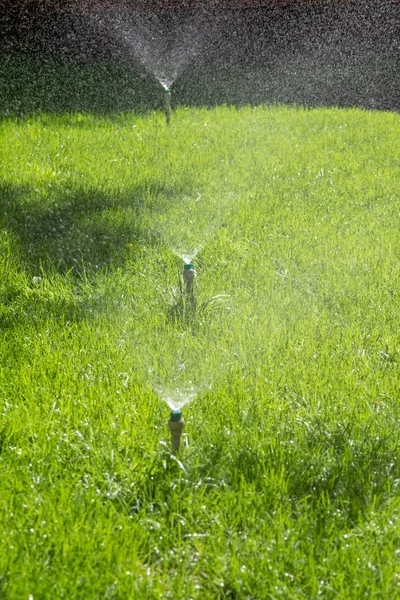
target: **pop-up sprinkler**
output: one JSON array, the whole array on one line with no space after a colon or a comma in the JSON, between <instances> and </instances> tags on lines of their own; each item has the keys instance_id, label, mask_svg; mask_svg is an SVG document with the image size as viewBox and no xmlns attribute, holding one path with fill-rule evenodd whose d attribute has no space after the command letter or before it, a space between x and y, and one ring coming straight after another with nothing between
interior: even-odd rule
<instances>
[{"instance_id":1,"label":"pop-up sprinkler","mask_svg":"<svg viewBox=\"0 0 400 600\"><path fill-rule=\"evenodd\" d=\"M192 291L193 283L196 276L196 271L194 265L190 263L184 265L183 278L183 279L186 284L186 292L189 293Z\"/></svg>"},{"instance_id":2,"label":"pop-up sprinkler","mask_svg":"<svg viewBox=\"0 0 400 600\"><path fill-rule=\"evenodd\" d=\"M172 450L174 454L178 453L180 445L180 440L184 426L184 420L182 414L182 410L181 409L177 410L171 410L170 417L168 424L171 432Z\"/></svg>"},{"instance_id":3,"label":"pop-up sprinkler","mask_svg":"<svg viewBox=\"0 0 400 600\"><path fill-rule=\"evenodd\" d=\"M170 123L171 103L171 91L169 88L165 88L164 92L165 106L166 122L168 126Z\"/></svg>"}]
</instances>

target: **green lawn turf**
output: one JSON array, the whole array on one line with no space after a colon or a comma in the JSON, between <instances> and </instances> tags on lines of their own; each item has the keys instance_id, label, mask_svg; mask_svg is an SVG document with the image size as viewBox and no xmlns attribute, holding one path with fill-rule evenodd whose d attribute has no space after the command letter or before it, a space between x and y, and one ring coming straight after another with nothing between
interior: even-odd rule
<instances>
[{"instance_id":1,"label":"green lawn turf","mask_svg":"<svg viewBox=\"0 0 400 600\"><path fill-rule=\"evenodd\" d=\"M4 119L0 125L0 330L0 599L227 599L400 598L399 400L400 228L400 117L396 114L355 110L259 107L176 110L169 129L162 114L116 114L106 117L77 114ZM168 407L155 393L184 387L199 392L185 410L187 442L177 459L169 454ZM197 309L191 319L172 318L183 262L172 252L197 248Z\"/></svg>"}]
</instances>

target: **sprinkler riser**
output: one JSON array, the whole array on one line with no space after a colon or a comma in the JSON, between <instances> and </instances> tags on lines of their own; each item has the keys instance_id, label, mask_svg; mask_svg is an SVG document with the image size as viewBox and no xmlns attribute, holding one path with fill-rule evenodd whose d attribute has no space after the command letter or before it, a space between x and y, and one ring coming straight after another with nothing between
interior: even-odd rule
<instances>
[{"instance_id":1,"label":"sprinkler riser","mask_svg":"<svg viewBox=\"0 0 400 600\"><path fill-rule=\"evenodd\" d=\"M191 264L185 264L183 274L183 279L186 284L190 284L193 283L194 279L196 276L196 271L193 265Z\"/></svg>"},{"instance_id":2,"label":"sprinkler riser","mask_svg":"<svg viewBox=\"0 0 400 600\"><path fill-rule=\"evenodd\" d=\"M184 425L184 420L182 417L179 421L175 421L169 418L168 425L171 432L171 438L172 450L173 454L177 454L179 452L181 436L183 431Z\"/></svg>"},{"instance_id":3,"label":"sprinkler riser","mask_svg":"<svg viewBox=\"0 0 400 600\"><path fill-rule=\"evenodd\" d=\"M184 271L183 276L185 283L191 283L193 282L196 275L195 271Z\"/></svg>"},{"instance_id":4,"label":"sprinkler riser","mask_svg":"<svg viewBox=\"0 0 400 600\"><path fill-rule=\"evenodd\" d=\"M171 104L171 91L168 89L166 89L164 95L164 102L165 108L166 122L168 126L170 124Z\"/></svg>"}]
</instances>

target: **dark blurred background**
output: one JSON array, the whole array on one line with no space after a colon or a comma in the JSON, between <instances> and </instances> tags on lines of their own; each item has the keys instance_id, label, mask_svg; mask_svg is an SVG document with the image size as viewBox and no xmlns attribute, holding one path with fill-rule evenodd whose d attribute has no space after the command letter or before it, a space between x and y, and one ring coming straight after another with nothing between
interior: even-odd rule
<instances>
[{"instance_id":1,"label":"dark blurred background","mask_svg":"<svg viewBox=\"0 0 400 600\"><path fill-rule=\"evenodd\" d=\"M370 109L399 111L400 104L400 3L396 0L320 1L256 0L185 0L178 2L151 0L136 2L35 2L6 2L0 16L0 112L1 116L48 111L54 112L87 111L101 112L130 110L145 111L160 108L163 100L160 85L131 50L106 25L115 15L126 24L147 23L144 34L151 36L152 27L172 46L190 23L190 31L196 31L197 49L173 86L173 104L214 106L220 104L295 103L308 106L360 106ZM186 42L189 53L191 41L190 35Z\"/></svg>"}]
</instances>

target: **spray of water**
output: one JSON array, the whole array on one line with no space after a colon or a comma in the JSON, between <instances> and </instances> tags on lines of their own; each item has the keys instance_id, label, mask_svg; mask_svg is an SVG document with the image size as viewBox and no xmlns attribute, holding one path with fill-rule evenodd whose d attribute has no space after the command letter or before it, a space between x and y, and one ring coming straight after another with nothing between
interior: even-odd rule
<instances>
[{"instance_id":1,"label":"spray of water","mask_svg":"<svg viewBox=\"0 0 400 600\"><path fill-rule=\"evenodd\" d=\"M159 79L157 78L159 82L166 91L171 89L172 86L174 82L174 79Z\"/></svg>"},{"instance_id":2,"label":"spray of water","mask_svg":"<svg viewBox=\"0 0 400 600\"><path fill-rule=\"evenodd\" d=\"M179 330L167 323L165 326L151 332L147 339L141 339L140 348L141 352L137 365L145 375L155 393L173 410L178 410L193 400L204 390L210 386L211 381L215 379L215 373L211 372L207 354L212 354L212 349L208 349L208 332L204 331L202 335L194 335L189 331Z\"/></svg>"},{"instance_id":3,"label":"spray of water","mask_svg":"<svg viewBox=\"0 0 400 600\"><path fill-rule=\"evenodd\" d=\"M153 389L156 394L168 405L171 410L178 410L183 408L187 404L194 400L197 395L199 394L202 389L201 387L197 387L191 386L184 388L169 389L165 387L161 386L153 385Z\"/></svg>"},{"instance_id":4,"label":"spray of water","mask_svg":"<svg viewBox=\"0 0 400 600\"><path fill-rule=\"evenodd\" d=\"M200 246L194 249L190 249L182 250L178 248L171 248L172 252L178 257L182 259L186 264L191 263L196 257L201 249L202 246Z\"/></svg>"},{"instance_id":5,"label":"spray of water","mask_svg":"<svg viewBox=\"0 0 400 600\"><path fill-rule=\"evenodd\" d=\"M202 46L201 28L199 24L200 14L190 14L186 18L176 15L169 15L141 13L111 13L97 18L99 25L114 37L125 55L139 63L156 78L165 90L169 90L176 79L192 61L199 58Z\"/></svg>"}]
</instances>

